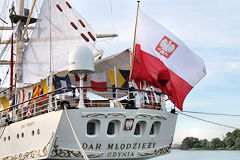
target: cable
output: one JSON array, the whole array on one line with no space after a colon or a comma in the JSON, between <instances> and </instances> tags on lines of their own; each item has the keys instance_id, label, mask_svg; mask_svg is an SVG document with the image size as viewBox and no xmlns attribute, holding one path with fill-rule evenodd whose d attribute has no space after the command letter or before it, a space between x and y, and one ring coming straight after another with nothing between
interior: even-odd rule
<instances>
[{"instance_id":1,"label":"cable","mask_svg":"<svg viewBox=\"0 0 240 160\"><path fill-rule=\"evenodd\" d=\"M8 75L10 69L8 67L7 73L6 73L4 78L1 83L1 88L2 88L5 81Z\"/></svg>"},{"instance_id":2,"label":"cable","mask_svg":"<svg viewBox=\"0 0 240 160\"><path fill-rule=\"evenodd\" d=\"M214 122L206 120L196 117L189 115L179 112L178 113L180 114L191 118L203 121L209 123L221 126L229 128L236 129L240 130L240 128L235 127L227 125L226 125L219 123Z\"/></svg>"},{"instance_id":3,"label":"cable","mask_svg":"<svg viewBox=\"0 0 240 160\"><path fill-rule=\"evenodd\" d=\"M66 115L67 118L70 126L75 139L79 148L82 155L84 159L85 160L89 160L89 159L84 150L82 147L82 145L81 145L79 140L75 132L73 127L69 116L68 113L66 105L64 105L64 108Z\"/></svg>"},{"instance_id":4,"label":"cable","mask_svg":"<svg viewBox=\"0 0 240 160\"><path fill-rule=\"evenodd\" d=\"M235 114L227 114L217 113L213 113L201 112L187 111L183 111L181 112L191 113L202 114L215 115L228 116L240 116L239 114L233 115Z\"/></svg>"}]
</instances>

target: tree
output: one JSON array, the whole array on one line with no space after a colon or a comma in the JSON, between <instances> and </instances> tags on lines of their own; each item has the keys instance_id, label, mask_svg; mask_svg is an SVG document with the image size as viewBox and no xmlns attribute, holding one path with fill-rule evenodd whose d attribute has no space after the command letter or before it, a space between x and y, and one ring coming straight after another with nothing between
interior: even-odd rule
<instances>
[{"instance_id":1,"label":"tree","mask_svg":"<svg viewBox=\"0 0 240 160\"><path fill-rule=\"evenodd\" d=\"M207 139L202 139L204 140L200 140L200 144L201 148L205 149L208 148L208 143L209 143Z\"/></svg>"},{"instance_id":2,"label":"tree","mask_svg":"<svg viewBox=\"0 0 240 160\"><path fill-rule=\"evenodd\" d=\"M239 136L240 138L240 130L237 130L237 129L233 131L231 135L231 136L234 140L235 141Z\"/></svg>"},{"instance_id":3,"label":"tree","mask_svg":"<svg viewBox=\"0 0 240 160\"><path fill-rule=\"evenodd\" d=\"M193 144L192 148L200 148L200 142L198 138L193 138Z\"/></svg>"},{"instance_id":4,"label":"tree","mask_svg":"<svg viewBox=\"0 0 240 160\"><path fill-rule=\"evenodd\" d=\"M187 149L192 148L193 143L191 138L193 137L186 137L182 142L181 147L180 145L180 149L187 150Z\"/></svg>"},{"instance_id":5,"label":"tree","mask_svg":"<svg viewBox=\"0 0 240 160\"><path fill-rule=\"evenodd\" d=\"M224 143L225 143L227 149L229 149L235 145L234 139L231 137L227 137L224 139Z\"/></svg>"},{"instance_id":6,"label":"tree","mask_svg":"<svg viewBox=\"0 0 240 160\"><path fill-rule=\"evenodd\" d=\"M195 148L199 148L200 146L200 142L198 138L190 137L186 137L182 142L181 147L180 145L180 149L187 150L188 149Z\"/></svg>"},{"instance_id":7,"label":"tree","mask_svg":"<svg viewBox=\"0 0 240 160\"><path fill-rule=\"evenodd\" d=\"M240 150L240 130L237 130L237 129L232 132L228 132L226 135L226 136L222 142L219 138L215 138L210 141L210 142L206 139L204 139L200 141L199 140L198 138L191 137L187 137L183 140L181 145L180 148L181 149L185 150L194 148L211 149L213 150L218 149L225 149L229 150L238 149Z\"/></svg>"},{"instance_id":8,"label":"tree","mask_svg":"<svg viewBox=\"0 0 240 160\"><path fill-rule=\"evenodd\" d=\"M213 139L212 140L210 145L210 149L216 149L221 147L222 145L221 146L222 142L219 138L215 138Z\"/></svg>"},{"instance_id":9,"label":"tree","mask_svg":"<svg viewBox=\"0 0 240 160\"><path fill-rule=\"evenodd\" d=\"M237 138L236 138L235 142L234 149L240 149L240 136Z\"/></svg>"}]
</instances>

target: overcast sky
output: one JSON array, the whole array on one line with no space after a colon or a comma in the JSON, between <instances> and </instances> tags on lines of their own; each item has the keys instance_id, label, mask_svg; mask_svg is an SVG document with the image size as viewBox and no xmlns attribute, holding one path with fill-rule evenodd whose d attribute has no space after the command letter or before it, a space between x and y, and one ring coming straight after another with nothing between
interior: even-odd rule
<instances>
[{"instance_id":1,"label":"overcast sky","mask_svg":"<svg viewBox=\"0 0 240 160\"><path fill-rule=\"evenodd\" d=\"M182 40L188 47L205 61L208 74L189 94L185 100L184 105L184 110L236 114L240 114L240 50L240 9L239 11L240 1L236 0L141 0L140 7L143 12L165 27ZM90 23L97 33L115 33L120 34L118 38L107 40L99 40L98 47L105 51L105 56L120 52L128 48L132 48L134 27L137 3L136 0L75 0L70 1L83 17ZM215 137L223 138L226 132L233 130L227 128L210 124L179 115L175 135L175 142L180 142L185 136L192 136L200 138L207 138L210 140ZM240 117L209 116L195 115L197 117L233 126L240 128Z\"/></svg>"},{"instance_id":2,"label":"overcast sky","mask_svg":"<svg viewBox=\"0 0 240 160\"><path fill-rule=\"evenodd\" d=\"M236 114L240 114L240 52L240 12L239 8L240 4L240 0L141 0L140 7L143 12L165 27L183 41L193 52L202 57L206 64L207 74L201 82L190 92L185 101L183 106L184 110ZM104 50L104 57L120 52L128 48L132 48L133 42L133 35L137 3L136 0L68 0L71 4L89 23L97 33L116 33L120 36L114 39L98 40L98 48ZM175 142L179 142L187 136L193 136L201 139L206 138L210 140L215 137L223 138L226 132L233 130L227 128L210 124L179 115L175 135ZM209 116L195 115L200 118L233 126L240 128L240 117ZM28 7L29 9L31 4L29 0ZM39 9L40 2L37 3Z\"/></svg>"}]
</instances>

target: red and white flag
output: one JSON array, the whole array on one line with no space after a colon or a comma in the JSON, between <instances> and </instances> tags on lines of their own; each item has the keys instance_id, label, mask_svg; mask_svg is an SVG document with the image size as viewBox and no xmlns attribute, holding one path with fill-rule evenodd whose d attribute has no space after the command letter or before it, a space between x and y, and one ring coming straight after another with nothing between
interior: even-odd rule
<instances>
[{"instance_id":1,"label":"red and white flag","mask_svg":"<svg viewBox=\"0 0 240 160\"><path fill-rule=\"evenodd\" d=\"M139 15L137 27L135 51L131 77L132 79L149 82L151 85L159 88L165 93L175 106L182 110L182 106L185 98L190 91L206 74L205 64L201 58L195 54L179 39L159 24L144 14L143 12L139 11Z\"/></svg>"},{"instance_id":2,"label":"red and white flag","mask_svg":"<svg viewBox=\"0 0 240 160\"><path fill-rule=\"evenodd\" d=\"M106 89L107 85L106 76L106 72L101 72L99 73L94 73L90 75L91 83L91 87L93 87L92 89L100 92L104 92L107 91L107 87ZM93 88L95 87L101 87L99 88Z\"/></svg>"}]
</instances>

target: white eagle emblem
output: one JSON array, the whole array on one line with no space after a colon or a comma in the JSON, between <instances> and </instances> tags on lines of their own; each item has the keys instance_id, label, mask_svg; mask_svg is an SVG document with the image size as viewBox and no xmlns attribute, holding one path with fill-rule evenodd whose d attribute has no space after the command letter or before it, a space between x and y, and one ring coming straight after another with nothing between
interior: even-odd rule
<instances>
[{"instance_id":1,"label":"white eagle emblem","mask_svg":"<svg viewBox=\"0 0 240 160\"><path fill-rule=\"evenodd\" d=\"M125 123L124 130L129 131L130 129L131 131L134 123L134 119L130 118L127 118L125 121Z\"/></svg>"},{"instance_id":2,"label":"white eagle emblem","mask_svg":"<svg viewBox=\"0 0 240 160\"><path fill-rule=\"evenodd\" d=\"M164 36L162 40L159 43L155 49L155 50L163 56L167 58L169 58L170 55L175 51L178 46L178 45L166 36Z\"/></svg>"}]
</instances>

